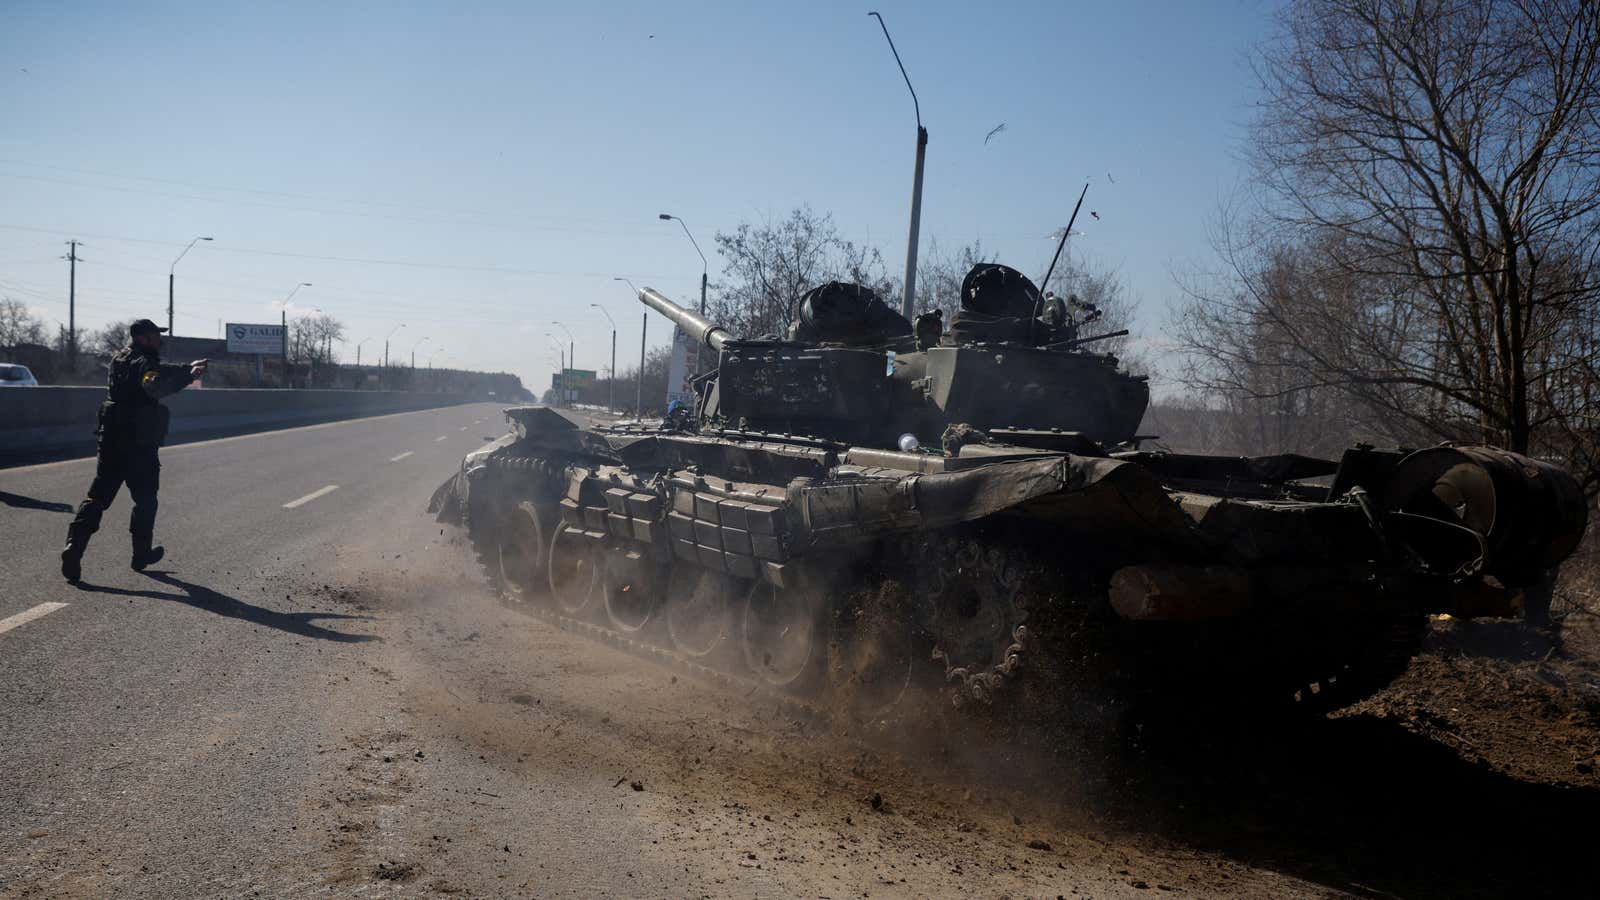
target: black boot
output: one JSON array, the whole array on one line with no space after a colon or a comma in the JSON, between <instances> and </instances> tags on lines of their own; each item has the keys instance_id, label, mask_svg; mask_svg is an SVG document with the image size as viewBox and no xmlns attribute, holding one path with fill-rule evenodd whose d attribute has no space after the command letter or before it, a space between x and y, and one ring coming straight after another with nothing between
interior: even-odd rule
<instances>
[{"instance_id":1,"label":"black boot","mask_svg":"<svg viewBox=\"0 0 1600 900\"><path fill-rule=\"evenodd\" d=\"M81 560L85 547L85 542L70 540L61 553L61 572L64 578L71 584L77 584L81 578Z\"/></svg>"},{"instance_id":2,"label":"black boot","mask_svg":"<svg viewBox=\"0 0 1600 900\"><path fill-rule=\"evenodd\" d=\"M151 547L152 540L147 538L142 540L135 540L131 562L131 568L136 571L142 571L149 566L159 562L164 556L164 548L160 546Z\"/></svg>"}]
</instances>

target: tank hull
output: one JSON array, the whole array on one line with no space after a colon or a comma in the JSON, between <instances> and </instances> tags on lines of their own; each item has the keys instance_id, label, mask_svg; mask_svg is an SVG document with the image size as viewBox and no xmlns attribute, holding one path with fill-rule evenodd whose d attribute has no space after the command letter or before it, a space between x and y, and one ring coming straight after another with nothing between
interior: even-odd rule
<instances>
[{"instance_id":1,"label":"tank hull","mask_svg":"<svg viewBox=\"0 0 1600 900\"><path fill-rule=\"evenodd\" d=\"M512 433L470 455L433 499L440 520L466 526L488 577L506 597L634 636L681 658L708 659L782 691L870 697L852 707L880 711L915 683L943 692L955 707L990 709L998 703L1055 704L1086 689L1134 698L1248 697L1250 709L1325 711L1370 695L1404 670L1428 614L1514 615L1587 524L1571 514L1566 473L1498 450L1463 448L1442 463L1433 451L1376 456L1362 449L1339 463L1289 456L1242 458L1103 452L1060 436L1018 436L1027 446L992 441L943 454L893 451L753 432L673 433L651 423L600 423L544 406L508 409ZM1480 490L1473 501L1535 520L1549 533L1536 544L1506 539L1519 525L1500 516L1489 529L1471 509L1412 502L1421 494L1456 500L1463 482ZM1476 479L1459 467L1486 466Z\"/></svg>"}]
</instances>

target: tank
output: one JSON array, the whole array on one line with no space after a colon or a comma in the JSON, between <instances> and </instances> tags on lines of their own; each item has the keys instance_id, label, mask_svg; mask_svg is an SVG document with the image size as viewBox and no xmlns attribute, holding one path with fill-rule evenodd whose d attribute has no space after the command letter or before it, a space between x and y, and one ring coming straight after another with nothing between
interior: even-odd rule
<instances>
[{"instance_id":1,"label":"tank","mask_svg":"<svg viewBox=\"0 0 1600 900\"><path fill-rule=\"evenodd\" d=\"M432 499L439 521L464 526L483 571L507 602L676 658L879 718L914 694L969 712L1021 706L1060 713L1087 708L1215 708L1319 714L1371 695L1405 670L1430 614L1508 617L1547 603L1552 570L1575 548L1588 522L1580 486L1560 467L1495 448L1463 446L1384 450L1360 444L1335 461L1288 454L1225 458L1142 449L1137 429L1149 400L1148 383L1094 348L1093 309L1043 293L1017 270L989 263L972 269L949 327L937 312L909 321L861 285L832 283L808 292L786 334L744 340L648 287L638 297L705 347L717 363L697 378L695 406L655 422L531 405L506 409L510 433L471 454Z\"/></svg>"}]
</instances>

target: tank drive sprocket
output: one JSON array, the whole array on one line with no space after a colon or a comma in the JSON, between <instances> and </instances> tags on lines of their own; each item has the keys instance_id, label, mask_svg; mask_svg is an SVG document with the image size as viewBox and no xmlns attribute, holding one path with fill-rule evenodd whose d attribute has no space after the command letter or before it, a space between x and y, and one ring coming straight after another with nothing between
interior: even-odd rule
<instances>
[{"instance_id":1,"label":"tank drive sprocket","mask_svg":"<svg viewBox=\"0 0 1600 900\"><path fill-rule=\"evenodd\" d=\"M916 542L913 560L918 595L924 598L925 629L933 637L932 659L942 666L953 706L987 708L1020 673L1031 634L1023 588L1024 571L1002 548L970 535L942 536Z\"/></svg>"}]
</instances>

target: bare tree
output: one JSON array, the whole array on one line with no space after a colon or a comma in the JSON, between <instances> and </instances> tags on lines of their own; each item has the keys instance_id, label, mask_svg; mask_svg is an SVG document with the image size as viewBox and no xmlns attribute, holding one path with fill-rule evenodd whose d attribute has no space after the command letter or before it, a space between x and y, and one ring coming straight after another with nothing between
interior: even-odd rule
<instances>
[{"instance_id":1,"label":"bare tree","mask_svg":"<svg viewBox=\"0 0 1600 900\"><path fill-rule=\"evenodd\" d=\"M44 322L34 315L24 303L10 298L0 299L0 347L12 347L22 344L43 344L46 339L46 331Z\"/></svg>"},{"instance_id":2,"label":"bare tree","mask_svg":"<svg viewBox=\"0 0 1600 900\"><path fill-rule=\"evenodd\" d=\"M1516 450L1565 454L1574 465L1595 457L1596 430L1581 406L1592 394L1600 228L1600 6L1581 0L1296 0L1282 14L1280 35L1258 58L1265 94L1250 146L1259 203L1253 215L1231 221L1218 238L1230 275L1224 284L1190 285L1191 302L1179 321L1179 340L1198 362L1190 382L1259 398L1299 396L1330 389L1347 394L1399 434L1490 441ZM1600 475L1592 466L1579 474L1595 486Z\"/></svg>"},{"instance_id":3,"label":"bare tree","mask_svg":"<svg viewBox=\"0 0 1600 900\"><path fill-rule=\"evenodd\" d=\"M840 235L830 214L819 214L802 205L780 221L761 224L742 223L731 233L718 232L714 238L724 259L723 280L715 285L716 295L710 310L712 317L741 338L783 333L794 317L801 297L810 289L830 281L856 282L871 287L889 302L897 292L894 281L887 276L879 251L859 246Z\"/></svg>"},{"instance_id":4,"label":"bare tree","mask_svg":"<svg viewBox=\"0 0 1600 900\"><path fill-rule=\"evenodd\" d=\"M1052 292L1066 301L1077 300L1077 309L1093 309L1093 319L1085 324L1081 337L1134 329L1137 304L1116 270L1098 266L1069 250L1059 262L1043 289ZM1085 349L1120 356L1129 368L1144 372L1149 371L1149 361L1131 349L1133 334L1084 344ZM1084 314L1069 309L1069 313L1080 316Z\"/></svg>"},{"instance_id":5,"label":"bare tree","mask_svg":"<svg viewBox=\"0 0 1600 900\"><path fill-rule=\"evenodd\" d=\"M307 362L320 366L330 364L333 355L332 344L345 342L345 327L342 322L327 314L316 314L296 318L290 321L289 352L291 361L296 363Z\"/></svg>"},{"instance_id":6,"label":"bare tree","mask_svg":"<svg viewBox=\"0 0 1600 900\"><path fill-rule=\"evenodd\" d=\"M917 270L917 312L942 311L945 322L949 323L960 307L962 281L972 268L981 263L994 261L986 256L980 242L964 245L949 253L945 252L936 239L931 239L924 251L919 254Z\"/></svg>"},{"instance_id":7,"label":"bare tree","mask_svg":"<svg viewBox=\"0 0 1600 900\"><path fill-rule=\"evenodd\" d=\"M97 330L90 331L81 345L84 352L100 356L112 356L130 344L129 327L135 319L127 319L112 322Z\"/></svg>"}]
</instances>

